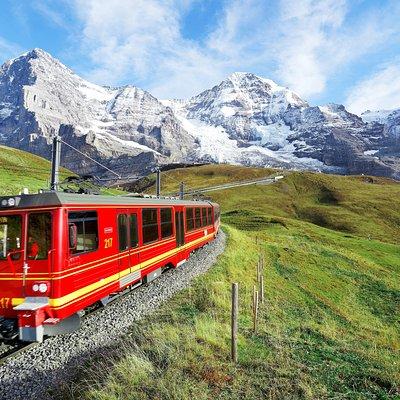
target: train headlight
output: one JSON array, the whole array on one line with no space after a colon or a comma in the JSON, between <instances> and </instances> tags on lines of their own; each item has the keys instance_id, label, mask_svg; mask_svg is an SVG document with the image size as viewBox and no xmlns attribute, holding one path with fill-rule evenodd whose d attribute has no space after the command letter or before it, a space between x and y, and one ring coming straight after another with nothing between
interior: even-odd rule
<instances>
[{"instance_id":1,"label":"train headlight","mask_svg":"<svg viewBox=\"0 0 400 400\"><path fill-rule=\"evenodd\" d=\"M42 294L43 293L47 292L48 288L47 284L45 283L41 283L39 286L39 290Z\"/></svg>"},{"instance_id":2,"label":"train headlight","mask_svg":"<svg viewBox=\"0 0 400 400\"><path fill-rule=\"evenodd\" d=\"M2 198L0 204L1 207L14 207L18 206L21 200L21 197L17 196L18 197L14 197Z\"/></svg>"},{"instance_id":3,"label":"train headlight","mask_svg":"<svg viewBox=\"0 0 400 400\"><path fill-rule=\"evenodd\" d=\"M40 281L39 282L35 282L33 283L31 288L32 294L39 295L43 295L48 293L50 288L50 282L46 282Z\"/></svg>"}]
</instances>

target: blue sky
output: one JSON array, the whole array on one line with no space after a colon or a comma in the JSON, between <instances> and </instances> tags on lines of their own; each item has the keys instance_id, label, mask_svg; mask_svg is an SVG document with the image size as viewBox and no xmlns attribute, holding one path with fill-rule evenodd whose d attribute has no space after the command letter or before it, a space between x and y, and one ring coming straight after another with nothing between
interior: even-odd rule
<instances>
[{"instance_id":1,"label":"blue sky","mask_svg":"<svg viewBox=\"0 0 400 400\"><path fill-rule=\"evenodd\" d=\"M388 109L400 107L400 1L347 0L231 0L40 0L0 0L0 63L36 47L46 50L80 75L93 82L105 85L133 84L149 91L159 98L178 98L191 96L216 84L234 71L248 71L273 80L294 90L313 105L331 102L343 103L353 112L361 112L367 109Z\"/></svg>"}]
</instances>

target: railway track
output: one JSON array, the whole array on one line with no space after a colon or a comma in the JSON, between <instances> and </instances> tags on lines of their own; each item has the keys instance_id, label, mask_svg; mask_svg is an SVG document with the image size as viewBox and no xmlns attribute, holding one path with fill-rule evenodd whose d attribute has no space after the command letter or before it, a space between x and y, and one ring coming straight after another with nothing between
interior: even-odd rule
<instances>
[{"instance_id":1,"label":"railway track","mask_svg":"<svg viewBox=\"0 0 400 400\"><path fill-rule=\"evenodd\" d=\"M0 364L1 364L14 357L31 348L35 347L40 344L38 343L19 343L11 344L1 343L0 346Z\"/></svg>"},{"instance_id":2,"label":"railway track","mask_svg":"<svg viewBox=\"0 0 400 400\"><path fill-rule=\"evenodd\" d=\"M222 230L215 240L203 248L194 253L182 267L171 270L152 282L141 286L103 308L95 315L91 314L84 318L79 330L70 334L55 336L32 348L25 348L19 353L15 353L9 357L6 362L0 363L0 400L21 399L33 399L50 400L54 398L54 393L58 391L61 384L68 384L75 375L79 366L86 360L97 356L106 357L110 349L117 349L125 344L126 337L134 339L133 326L147 316L155 312L169 299L182 290L191 286L193 279L204 273L215 264L217 257L225 250L225 236Z\"/></svg>"},{"instance_id":3,"label":"railway track","mask_svg":"<svg viewBox=\"0 0 400 400\"><path fill-rule=\"evenodd\" d=\"M0 365L4 363L8 360L19 355L27 350L41 345L41 343L33 342L26 343L20 342L10 344L4 343L0 343ZM93 308L82 317L82 320L90 315L93 315L101 311L105 307L98 306L100 307ZM126 295L132 291L123 293L123 295ZM46 337L44 341L48 338ZM121 296L116 297L120 298Z\"/></svg>"},{"instance_id":4,"label":"railway track","mask_svg":"<svg viewBox=\"0 0 400 400\"><path fill-rule=\"evenodd\" d=\"M35 347L40 346L41 343L34 342L30 343L17 342L8 344L0 341L0 365L4 363L8 360L19 355L27 350ZM88 317L97 314L103 310L107 307L99 304L91 307L87 309L85 313L81 318L83 320ZM109 300L107 304L109 304L120 298L125 296L131 293L142 284L135 284L129 289L127 289L120 293L114 296ZM165 273L170 269L165 269ZM47 337L43 340L45 340L49 337Z\"/></svg>"}]
</instances>

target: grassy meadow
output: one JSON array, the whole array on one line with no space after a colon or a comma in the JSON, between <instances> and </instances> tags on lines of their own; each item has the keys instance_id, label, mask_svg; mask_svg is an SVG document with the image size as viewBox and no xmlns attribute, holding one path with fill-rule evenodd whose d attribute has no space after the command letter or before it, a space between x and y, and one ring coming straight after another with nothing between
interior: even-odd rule
<instances>
[{"instance_id":1,"label":"grassy meadow","mask_svg":"<svg viewBox=\"0 0 400 400\"><path fill-rule=\"evenodd\" d=\"M22 188L27 187L31 193L35 193L40 189L49 188L51 166L50 162L40 157L23 151L4 146L0 146L0 195L9 195L18 194Z\"/></svg>"},{"instance_id":2,"label":"grassy meadow","mask_svg":"<svg viewBox=\"0 0 400 400\"><path fill-rule=\"evenodd\" d=\"M270 399L400 399L400 184L384 178L366 177L347 177L285 171L285 179L271 185L258 185L213 192L209 195L222 206L223 229L227 235L227 246L225 252L209 272L195 280L192 287L177 295L154 314L132 326L130 332L115 349L106 349L96 357L89 359L78 368L73 382L65 385L55 396L59 398L104 400L133 399L143 400ZM32 192L48 186L50 163L28 153L0 146L0 194L14 194L26 186ZM188 189L267 176L275 171L263 169L221 165L181 169L162 173L162 188L164 193L177 192L180 181L185 181ZM252 330L251 296L256 279L256 266L259 253L265 256L265 301L260 307L259 329L256 334ZM234 366L230 360L230 289L232 282L239 282L239 362ZM64 169L63 176L71 175Z\"/></svg>"},{"instance_id":3,"label":"grassy meadow","mask_svg":"<svg viewBox=\"0 0 400 400\"><path fill-rule=\"evenodd\" d=\"M30 153L16 149L0 145L0 195L13 195L17 194L24 188L28 188L30 193L37 193L39 189L48 189L50 184L51 164L48 160ZM76 174L64 168L60 168L60 181ZM118 194L122 192L115 189L109 189L103 188L101 194Z\"/></svg>"},{"instance_id":4,"label":"grassy meadow","mask_svg":"<svg viewBox=\"0 0 400 400\"><path fill-rule=\"evenodd\" d=\"M288 172L283 180L272 185L259 185L212 192L210 196L221 204L223 228L227 235L227 250L207 274L196 279L192 287L180 293L150 317L133 325L122 346L87 361L77 372L74 383L63 388L61 396L67 398L106 400L127 399L374 399L400 399L400 207L399 202L400 184L387 179L367 177L347 177L308 173ZM271 170L225 166L207 166L171 171L162 175L163 192L174 192L182 179L191 188L269 175ZM259 253L265 256L265 301L260 307L259 329L256 334L252 330L251 297L256 278L256 266ZM234 366L230 360L230 287L232 282L239 282L239 362Z\"/></svg>"}]
</instances>

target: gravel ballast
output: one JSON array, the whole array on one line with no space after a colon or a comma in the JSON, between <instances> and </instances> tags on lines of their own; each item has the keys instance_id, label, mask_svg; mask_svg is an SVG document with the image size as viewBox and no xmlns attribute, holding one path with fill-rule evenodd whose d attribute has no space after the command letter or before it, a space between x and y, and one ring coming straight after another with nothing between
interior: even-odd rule
<instances>
[{"instance_id":1,"label":"gravel ballast","mask_svg":"<svg viewBox=\"0 0 400 400\"><path fill-rule=\"evenodd\" d=\"M0 399L8 400L51 399L49 390L55 390L59 384L64 383L72 376L75 368L87 355L94 352L98 349L111 345L128 331L133 322L137 321L156 310L161 304L170 298L176 293L190 286L192 279L208 270L215 262L217 258L224 250L226 238L221 230L216 240L195 252L185 264L175 269L168 271L159 278L147 285L139 287L132 292L116 300L103 309L83 319L81 328L77 331L67 335L53 337L0 365Z\"/></svg>"}]
</instances>

